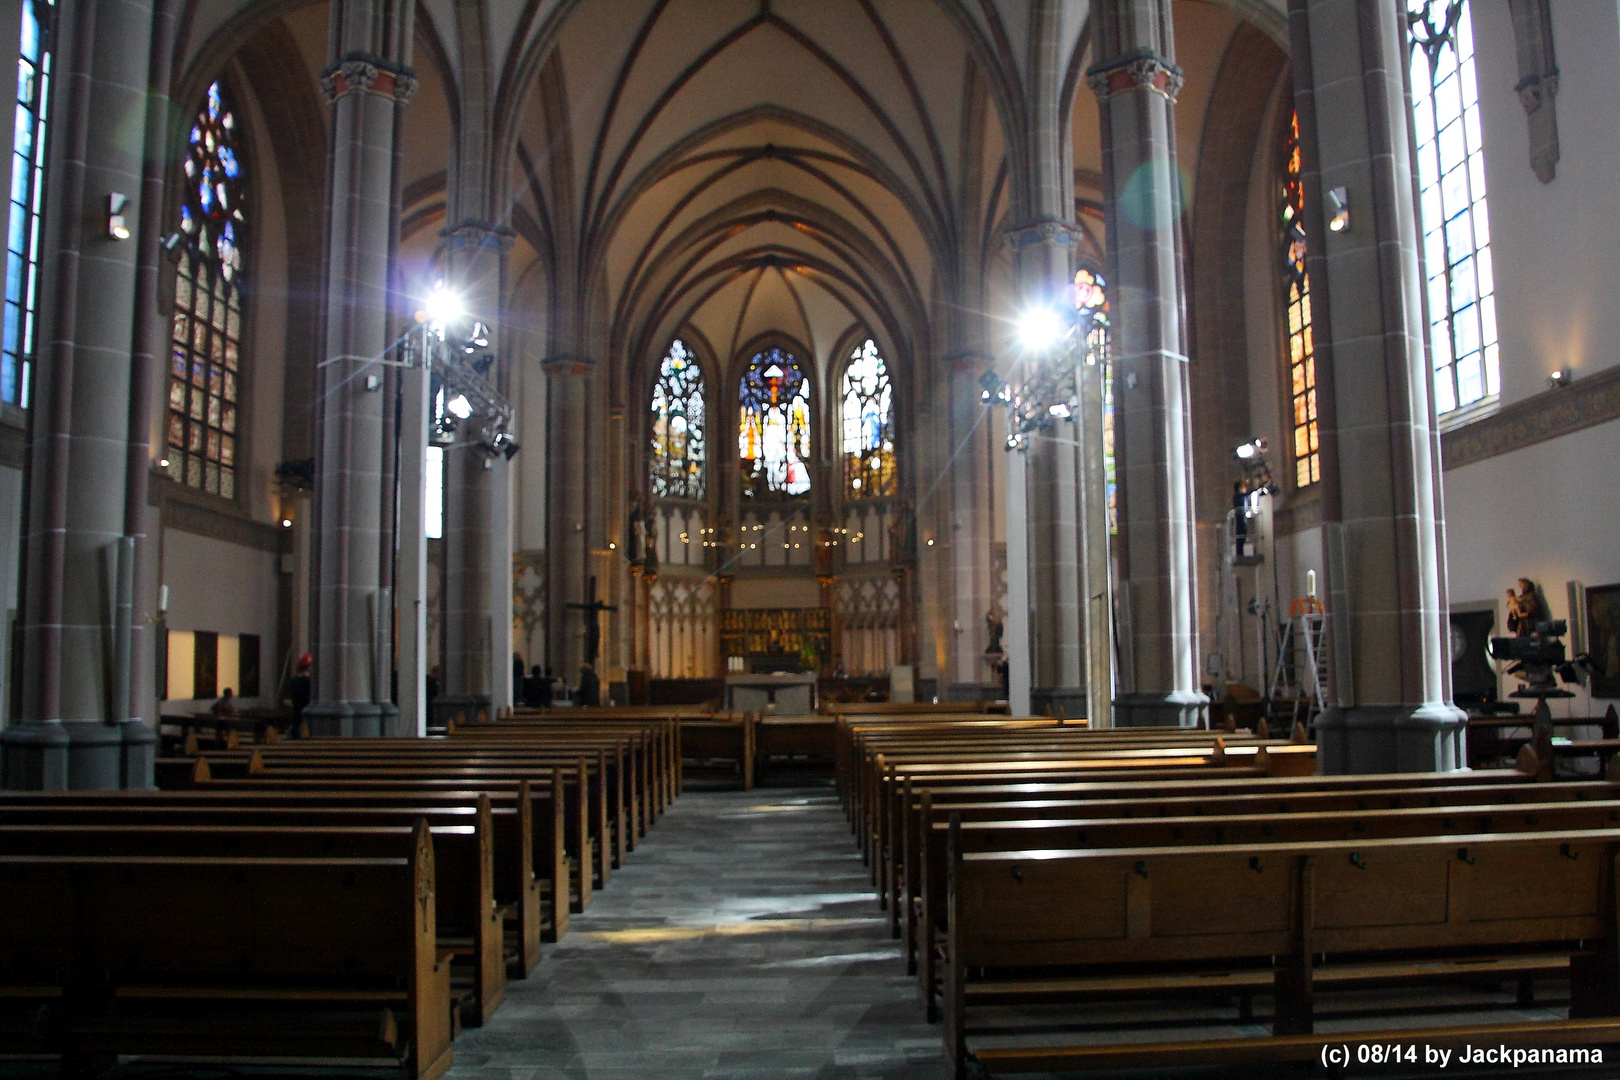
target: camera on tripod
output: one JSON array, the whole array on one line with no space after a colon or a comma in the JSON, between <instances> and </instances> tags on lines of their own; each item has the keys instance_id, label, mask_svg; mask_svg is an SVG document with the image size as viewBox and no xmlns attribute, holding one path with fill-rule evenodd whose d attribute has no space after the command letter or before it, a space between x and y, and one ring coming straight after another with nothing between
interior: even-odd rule
<instances>
[{"instance_id":1,"label":"camera on tripod","mask_svg":"<svg viewBox=\"0 0 1620 1080\"><path fill-rule=\"evenodd\" d=\"M1504 671L1521 679L1525 685L1510 696L1531 698L1572 697L1573 693L1558 686L1559 681L1572 685L1584 685L1590 672L1589 658L1585 653L1568 658L1562 637L1569 632L1566 620L1537 621L1529 635L1513 637L1495 637L1490 640L1490 655L1494 660L1512 661Z\"/></svg>"}]
</instances>

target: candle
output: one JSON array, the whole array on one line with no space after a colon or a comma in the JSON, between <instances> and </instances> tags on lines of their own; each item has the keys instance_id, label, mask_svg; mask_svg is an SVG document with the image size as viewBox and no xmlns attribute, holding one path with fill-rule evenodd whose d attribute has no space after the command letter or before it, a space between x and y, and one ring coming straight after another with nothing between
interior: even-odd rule
<instances>
[{"instance_id":1,"label":"candle","mask_svg":"<svg viewBox=\"0 0 1620 1080\"><path fill-rule=\"evenodd\" d=\"M1316 589L1316 572L1314 569L1307 572L1307 595L1311 598L1315 598L1317 594Z\"/></svg>"},{"instance_id":2,"label":"candle","mask_svg":"<svg viewBox=\"0 0 1620 1080\"><path fill-rule=\"evenodd\" d=\"M160 585L158 609L160 613L167 613L169 590L167 585Z\"/></svg>"}]
</instances>

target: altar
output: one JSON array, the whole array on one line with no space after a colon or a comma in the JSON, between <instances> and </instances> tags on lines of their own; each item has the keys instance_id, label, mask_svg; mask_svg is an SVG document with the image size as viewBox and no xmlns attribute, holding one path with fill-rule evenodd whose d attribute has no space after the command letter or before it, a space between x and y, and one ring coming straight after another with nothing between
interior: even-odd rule
<instances>
[{"instance_id":1,"label":"altar","mask_svg":"<svg viewBox=\"0 0 1620 1080\"><path fill-rule=\"evenodd\" d=\"M814 714L816 705L815 696L817 676L814 672L795 673L784 672L772 674L731 674L726 679L726 710L734 712L747 712L776 716L804 716Z\"/></svg>"}]
</instances>

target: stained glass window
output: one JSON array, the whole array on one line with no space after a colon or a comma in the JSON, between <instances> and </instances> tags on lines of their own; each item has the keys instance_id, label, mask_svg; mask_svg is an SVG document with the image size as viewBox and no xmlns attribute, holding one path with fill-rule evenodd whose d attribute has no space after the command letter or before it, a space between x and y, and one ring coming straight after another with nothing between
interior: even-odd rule
<instances>
[{"instance_id":1,"label":"stained glass window","mask_svg":"<svg viewBox=\"0 0 1620 1080\"><path fill-rule=\"evenodd\" d=\"M246 224L246 179L240 151L240 127L218 82L208 88L205 101L190 130L181 218L182 235L172 332L169 394L167 472L177 481L232 499L235 494L242 322L242 231Z\"/></svg>"},{"instance_id":2,"label":"stained glass window","mask_svg":"<svg viewBox=\"0 0 1620 1080\"><path fill-rule=\"evenodd\" d=\"M703 376L696 357L680 339L675 339L663 360L651 404L652 485L655 496L662 498L703 499L705 492L705 425Z\"/></svg>"},{"instance_id":3,"label":"stained glass window","mask_svg":"<svg viewBox=\"0 0 1620 1080\"><path fill-rule=\"evenodd\" d=\"M22 7L17 104L14 132L4 306L3 343L0 347L0 400L26 408L31 360L35 346L43 213L45 145L52 74L52 35L55 19L54 0L24 0Z\"/></svg>"},{"instance_id":4,"label":"stained glass window","mask_svg":"<svg viewBox=\"0 0 1620 1080\"><path fill-rule=\"evenodd\" d=\"M1292 448L1296 487L1303 488L1321 480L1317 386L1311 306L1311 284L1306 268L1308 245L1302 220L1303 200L1298 114L1296 110L1284 130L1281 150L1282 174L1279 207L1279 237L1290 385Z\"/></svg>"},{"instance_id":5,"label":"stained glass window","mask_svg":"<svg viewBox=\"0 0 1620 1080\"><path fill-rule=\"evenodd\" d=\"M1105 482L1110 534L1117 535L1117 485L1113 385L1111 355L1111 322L1106 280L1100 273L1083 267L1075 273L1075 308L1091 312L1091 329L1087 338L1087 363L1101 364L1103 372L1103 430Z\"/></svg>"},{"instance_id":6,"label":"stained glass window","mask_svg":"<svg viewBox=\"0 0 1620 1080\"><path fill-rule=\"evenodd\" d=\"M892 496L896 489L895 433L892 406L892 386L886 365L873 340L867 339L852 352L844 373L842 431L846 493L850 498L872 498Z\"/></svg>"},{"instance_id":7,"label":"stained glass window","mask_svg":"<svg viewBox=\"0 0 1620 1080\"><path fill-rule=\"evenodd\" d=\"M774 346L754 355L739 384L739 444L742 495L751 497L804 496L810 489L810 383L795 357Z\"/></svg>"},{"instance_id":8,"label":"stained glass window","mask_svg":"<svg viewBox=\"0 0 1620 1080\"><path fill-rule=\"evenodd\" d=\"M1499 395L1500 383L1496 317L1477 86L1470 14L1466 0L1408 0L1408 19L1412 33L1411 70L1420 207L1428 279L1436 409L1441 414Z\"/></svg>"}]
</instances>

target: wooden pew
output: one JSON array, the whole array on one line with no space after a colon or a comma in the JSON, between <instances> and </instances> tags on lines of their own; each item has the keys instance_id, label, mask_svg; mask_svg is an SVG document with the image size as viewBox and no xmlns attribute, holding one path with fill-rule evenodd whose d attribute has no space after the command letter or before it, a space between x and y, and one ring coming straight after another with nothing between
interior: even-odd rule
<instances>
[{"instance_id":1,"label":"wooden pew","mask_svg":"<svg viewBox=\"0 0 1620 1080\"><path fill-rule=\"evenodd\" d=\"M377 739L324 741L258 749L243 757L231 758L235 771L224 771L215 755L209 756L215 776L282 775L288 770L348 766L369 768L472 769L489 770L567 767L588 761L591 835L602 863L596 869L595 887L601 888L633 844L644 796L615 745L579 740L557 745L530 739L519 745L491 745L486 742L406 739L389 745Z\"/></svg>"},{"instance_id":2,"label":"wooden pew","mask_svg":"<svg viewBox=\"0 0 1620 1080\"><path fill-rule=\"evenodd\" d=\"M508 872L497 875L497 901L517 916L512 927L521 942L527 971L538 961L541 940L554 941L566 930L569 922L568 883L576 874L566 848L567 815L560 774L547 786L482 784L479 791L441 782L345 783L340 786L294 783L273 785L214 782L207 776L207 760L199 761L200 786L180 791L75 793L80 799L160 801L175 805L206 805L222 803L247 807L328 807L343 811L433 807L443 811L474 806L480 793L488 794L495 812L497 865L511 866L504 828L514 828L529 839L531 877L513 879ZM0 807L54 798L52 793L0 792ZM512 811L511 817L500 814L503 808Z\"/></svg>"},{"instance_id":3,"label":"wooden pew","mask_svg":"<svg viewBox=\"0 0 1620 1080\"><path fill-rule=\"evenodd\" d=\"M400 1065L412 1080L434 1080L451 1062L450 958L437 947L434 843L425 822L397 840L387 857L237 857L162 855L0 854L7 903L0 904L0 1040L7 1054L61 1054L69 1070L109 1063L115 1054L170 1055L204 1059L255 1057L378 1060Z\"/></svg>"},{"instance_id":4,"label":"wooden pew","mask_svg":"<svg viewBox=\"0 0 1620 1080\"><path fill-rule=\"evenodd\" d=\"M561 856L544 848L537 830L536 873L549 873L559 924L564 907L576 913L588 907L593 897L593 865L599 865L598 847L591 835L592 811L588 783L580 783L581 769L530 770L520 775L487 770L449 769L371 769L337 766L256 774L237 778L213 778L207 758L199 760L192 784L192 790L235 792L285 792L301 794L413 792L487 792L494 798L503 793L512 798L527 790L531 803L546 802L546 807L536 806L536 824L544 817L553 821L557 806L562 807L563 827L559 833L546 830L551 840L560 837ZM558 803L551 799L555 776L566 794Z\"/></svg>"},{"instance_id":5,"label":"wooden pew","mask_svg":"<svg viewBox=\"0 0 1620 1080\"><path fill-rule=\"evenodd\" d=\"M559 851L548 820L537 831L534 818L535 801L526 796L460 791L436 792L388 791L365 794L328 792L288 793L126 791L122 792L0 792L0 826L38 827L55 825L126 826L159 819L181 825L231 824L246 827L337 829L412 825L418 820L428 821L438 847L445 829L470 828L488 836L492 898L506 930L502 953L511 976L523 978L539 964L542 940L557 938L550 919L550 880L536 877L536 849ZM440 859L441 904L447 894L470 909L475 901L463 901L451 891L480 888L478 877L460 873L458 867L481 866L482 854L470 865L466 855ZM483 830L480 804L489 804L489 828ZM562 929L567 929L567 905L562 906Z\"/></svg>"},{"instance_id":6,"label":"wooden pew","mask_svg":"<svg viewBox=\"0 0 1620 1080\"><path fill-rule=\"evenodd\" d=\"M1620 964L1613 885L1620 830L1597 829L1298 843L969 853L953 840L948 903L950 933L945 981L945 1047L957 1077L967 1077L971 1065L989 1071L1040 1071L1153 1064L1157 1067L1236 1060L1316 1058L1323 1039L1311 1038L1317 989L1327 985L1409 977L1415 954L1431 953L1451 964L1532 953L1569 959L1573 1018L1613 1016ZM1209 972L1274 987L1276 1037L1022 1048L969 1048L968 1009L1005 991L1016 995L1043 989L1076 997L1150 995L1164 984L1179 988ZM1486 1043L1527 1036L1557 1045L1620 1038L1620 1020L1585 1024L1578 1018L1500 1029L1488 1024L1428 1030L1428 1040ZM1356 1036L1406 1042L1414 1037L1410 1030L1385 1029Z\"/></svg>"},{"instance_id":7,"label":"wooden pew","mask_svg":"<svg viewBox=\"0 0 1620 1080\"><path fill-rule=\"evenodd\" d=\"M756 736L757 717L751 713L717 713L710 716L680 719L680 739L683 778L688 762L699 764L716 761L735 762L742 790L752 790L755 784Z\"/></svg>"},{"instance_id":8,"label":"wooden pew","mask_svg":"<svg viewBox=\"0 0 1620 1080\"><path fill-rule=\"evenodd\" d=\"M1534 771L1498 770L1480 773L1367 775L1268 778L1191 775L1144 781L985 785L956 788L927 788L906 792L898 831L902 843L896 866L890 872L892 929L905 941L909 975L931 963L920 905L928 881L944 881L942 829L953 813L967 823L1052 819L1123 819L1236 815L1279 815L1297 813L1611 798L1615 789L1608 785L1533 785ZM932 986L932 978L924 969L921 985ZM927 840L936 862L926 864Z\"/></svg>"},{"instance_id":9,"label":"wooden pew","mask_svg":"<svg viewBox=\"0 0 1620 1080\"><path fill-rule=\"evenodd\" d=\"M1286 814L1227 813L1218 804L1200 816L1114 819L1101 816L1074 819L984 820L964 822L960 814L951 814L952 825L933 824L919 865L921 870L915 898L915 918L907 923L908 951L915 945L918 961L919 989L931 1020L935 1018L938 958L949 932L944 922L950 830L954 824L962 852L1008 851L1053 848L1165 847L1234 844L1268 844L1325 840L1607 828L1620 828L1620 788L1609 784L1603 802L1565 800L1548 785L1523 784L1513 792L1521 801L1505 805L1479 801L1481 794L1465 804L1387 809L1314 810L1306 795L1300 808ZM1544 970L1545 964L1527 966L1526 972ZM1490 788L1474 788L1475 793L1489 793ZM1544 794L1548 802L1531 801Z\"/></svg>"},{"instance_id":10,"label":"wooden pew","mask_svg":"<svg viewBox=\"0 0 1620 1080\"><path fill-rule=\"evenodd\" d=\"M580 732L612 732L623 731L641 734L649 740L650 748L646 769L654 795L648 820L643 822L643 832L670 804L679 790L680 747L678 711L661 710L657 714L641 715L635 710L571 710L564 711L542 710L520 710L491 723L450 726L449 737L475 737L488 740L558 737L566 738Z\"/></svg>"}]
</instances>

